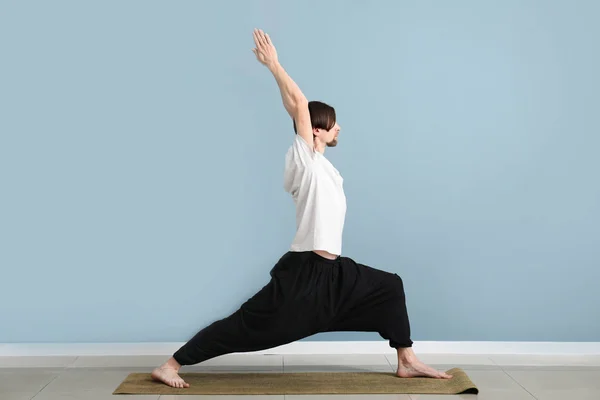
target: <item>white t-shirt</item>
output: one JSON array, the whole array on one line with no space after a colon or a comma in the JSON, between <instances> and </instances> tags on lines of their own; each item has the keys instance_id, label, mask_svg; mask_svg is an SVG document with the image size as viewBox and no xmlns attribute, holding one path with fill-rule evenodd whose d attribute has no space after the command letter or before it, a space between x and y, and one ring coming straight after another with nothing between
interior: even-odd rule
<instances>
[{"instance_id":1,"label":"white t-shirt","mask_svg":"<svg viewBox=\"0 0 600 400\"><path fill-rule=\"evenodd\" d=\"M323 250L335 255L341 255L342 249L342 238L346 209L346 199L343 188L343 179L335 167L319 152L314 150L300 135L296 134L294 142L287 152L285 159L284 186L285 190L291 194L296 206L296 219L297 231L291 246L291 251L302 251Z\"/></svg>"}]
</instances>

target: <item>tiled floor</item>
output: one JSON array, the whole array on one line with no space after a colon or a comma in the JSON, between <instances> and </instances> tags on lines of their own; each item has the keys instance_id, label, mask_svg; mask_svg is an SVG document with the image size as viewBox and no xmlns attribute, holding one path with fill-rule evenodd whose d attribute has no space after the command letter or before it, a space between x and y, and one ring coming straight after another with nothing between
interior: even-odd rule
<instances>
[{"instance_id":1,"label":"tiled floor","mask_svg":"<svg viewBox=\"0 0 600 400\"><path fill-rule=\"evenodd\" d=\"M143 356L123 357L101 356L63 357L0 357L0 400L48 400L69 399L94 400L131 398L135 400L174 400L178 398L185 400L206 399L230 400L241 398L284 400L331 399L343 399L364 400L368 399L411 400L448 399L521 400L600 400L600 356L574 357L544 356L476 355L419 355L422 360L441 370L462 367L480 389L479 395L442 396L426 395L373 395L249 396L161 396L155 395L113 396L112 392L130 372L149 372L167 358L162 356ZM395 371L396 361L394 353L377 355L271 355L237 354L220 357L193 367L185 367L183 371L227 371L238 372L251 371L266 372L341 371Z\"/></svg>"}]
</instances>

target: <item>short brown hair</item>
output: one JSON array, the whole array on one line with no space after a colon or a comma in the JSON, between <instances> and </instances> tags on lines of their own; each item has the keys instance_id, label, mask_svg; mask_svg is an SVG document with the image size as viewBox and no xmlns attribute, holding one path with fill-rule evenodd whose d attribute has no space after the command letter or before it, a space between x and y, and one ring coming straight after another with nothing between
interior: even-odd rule
<instances>
[{"instance_id":1,"label":"short brown hair","mask_svg":"<svg viewBox=\"0 0 600 400\"><path fill-rule=\"evenodd\" d=\"M327 104L319 101L310 101L308 105L312 128L320 129L324 129L328 131L334 127L336 122L336 116L335 109ZM295 121L293 122L294 128L294 132L297 133L296 125Z\"/></svg>"}]
</instances>

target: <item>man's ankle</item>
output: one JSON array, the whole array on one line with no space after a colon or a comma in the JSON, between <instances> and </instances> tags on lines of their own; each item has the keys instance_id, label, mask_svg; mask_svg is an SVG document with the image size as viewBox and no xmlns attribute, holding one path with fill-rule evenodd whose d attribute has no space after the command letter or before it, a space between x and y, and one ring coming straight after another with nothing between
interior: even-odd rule
<instances>
[{"instance_id":1,"label":"man's ankle","mask_svg":"<svg viewBox=\"0 0 600 400\"><path fill-rule=\"evenodd\" d=\"M410 347L407 347L403 348L397 348L398 360L401 362L409 363L413 362L417 360L417 358L412 348Z\"/></svg>"},{"instance_id":2,"label":"man's ankle","mask_svg":"<svg viewBox=\"0 0 600 400\"><path fill-rule=\"evenodd\" d=\"M177 371L177 372L180 370L181 366L172 356L165 364L165 366L173 369Z\"/></svg>"}]
</instances>

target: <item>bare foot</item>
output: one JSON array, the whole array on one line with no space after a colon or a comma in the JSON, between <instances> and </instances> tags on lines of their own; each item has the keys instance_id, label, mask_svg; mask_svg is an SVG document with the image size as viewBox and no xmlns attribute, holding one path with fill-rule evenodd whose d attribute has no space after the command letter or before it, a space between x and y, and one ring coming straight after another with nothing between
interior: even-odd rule
<instances>
[{"instance_id":1,"label":"bare foot","mask_svg":"<svg viewBox=\"0 0 600 400\"><path fill-rule=\"evenodd\" d=\"M152 379L156 381L161 382L169 386L177 388L188 388L190 385L181 378L178 373L181 366L172 358L160 367L153 370L151 374Z\"/></svg>"},{"instance_id":2,"label":"bare foot","mask_svg":"<svg viewBox=\"0 0 600 400\"><path fill-rule=\"evenodd\" d=\"M417 360L412 361L404 361L399 363L397 371L397 376L404 378L422 377L439 378L447 379L452 378L452 376L444 372L436 370L428 366Z\"/></svg>"},{"instance_id":3,"label":"bare foot","mask_svg":"<svg viewBox=\"0 0 600 400\"><path fill-rule=\"evenodd\" d=\"M411 347L406 348L398 348L398 363L397 376L403 378L424 377L448 379L453 377L445 372L435 370L435 369L428 366L418 360Z\"/></svg>"}]
</instances>

